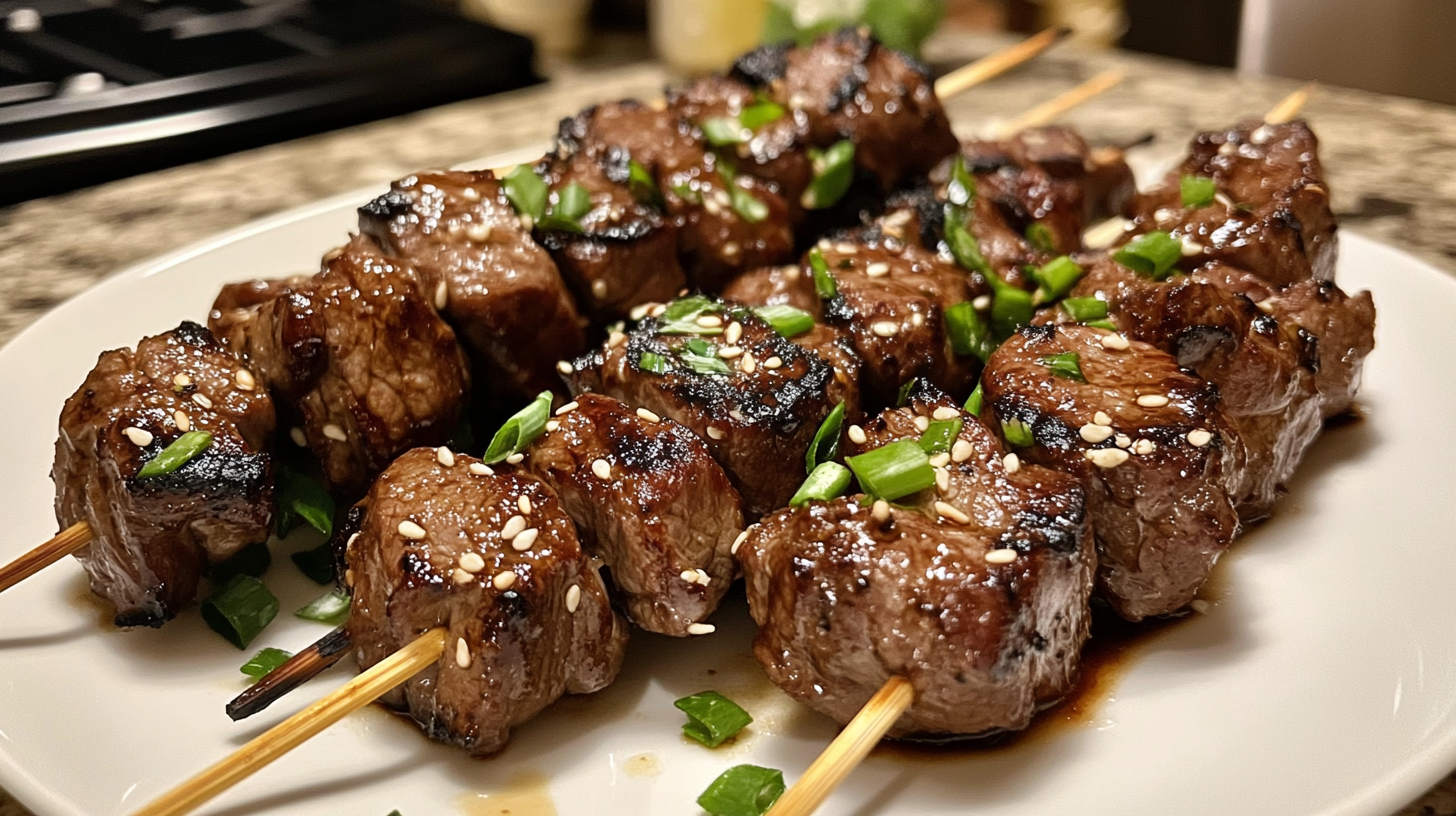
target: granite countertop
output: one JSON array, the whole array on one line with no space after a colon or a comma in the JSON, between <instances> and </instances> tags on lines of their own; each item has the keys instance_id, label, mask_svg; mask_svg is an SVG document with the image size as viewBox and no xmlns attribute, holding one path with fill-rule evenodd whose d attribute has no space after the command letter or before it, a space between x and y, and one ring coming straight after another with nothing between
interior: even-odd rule
<instances>
[{"instance_id":1,"label":"granite countertop","mask_svg":"<svg viewBox=\"0 0 1456 816\"><path fill-rule=\"evenodd\" d=\"M521 91L447 106L0 209L0 346L60 302L123 268L268 215L346 191L377 185L421 168L445 166L549 140L559 119L603 98L656 96L672 77L631 43L614 43L600 53L552 69L550 83ZM1322 140L1322 152L1342 227L1395 244L1450 271L1456 264L1456 108L1345 89L1322 88L1304 110ZM1095 143L1128 143L1151 132L1158 138L1148 150L1176 156L1192 132L1259 115L1298 86L1289 80L1243 80L1230 72L1119 52L1090 52L1063 45L1025 67L950 101L947 107L963 136L1020 112L1104 70L1118 66L1129 74L1122 86L1063 117ZM958 64L1007 43L1005 39L943 33L930 43L926 55L933 63ZM1455 774L1400 815L1456 814ZM26 811L0 790L0 816L26 816Z\"/></svg>"}]
</instances>

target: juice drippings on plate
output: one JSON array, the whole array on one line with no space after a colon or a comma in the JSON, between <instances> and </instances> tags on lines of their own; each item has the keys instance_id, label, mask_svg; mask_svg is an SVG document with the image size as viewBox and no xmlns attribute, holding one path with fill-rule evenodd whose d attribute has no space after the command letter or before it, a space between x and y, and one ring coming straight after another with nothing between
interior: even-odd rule
<instances>
[{"instance_id":1,"label":"juice drippings on plate","mask_svg":"<svg viewBox=\"0 0 1456 816\"><path fill-rule=\"evenodd\" d=\"M83 574L75 581L68 598L72 606L84 613L97 615L98 627L103 631L121 631L114 623L116 613L109 603L92 592L89 583Z\"/></svg>"},{"instance_id":2,"label":"juice drippings on plate","mask_svg":"<svg viewBox=\"0 0 1456 816\"><path fill-rule=\"evenodd\" d=\"M557 811L549 793L549 776L539 771L523 771L512 776L504 788L488 792L462 794L456 799L460 812L465 816L557 816Z\"/></svg>"},{"instance_id":3,"label":"juice drippings on plate","mask_svg":"<svg viewBox=\"0 0 1456 816\"><path fill-rule=\"evenodd\" d=\"M623 764L624 771L628 777L657 777L661 772L661 763L655 754L650 752L637 754L630 757Z\"/></svg>"}]
</instances>

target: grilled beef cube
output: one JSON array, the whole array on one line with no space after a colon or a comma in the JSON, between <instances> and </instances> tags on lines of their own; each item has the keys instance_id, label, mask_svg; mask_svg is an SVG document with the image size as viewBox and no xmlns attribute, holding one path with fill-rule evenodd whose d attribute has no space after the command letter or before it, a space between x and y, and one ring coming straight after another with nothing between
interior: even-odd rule
<instances>
[{"instance_id":1,"label":"grilled beef cube","mask_svg":"<svg viewBox=\"0 0 1456 816\"><path fill-rule=\"evenodd\" d=\"M891 734L972 734L1025 727L1036 711L1066 694L1076 680L1079 652L1088 635L1095 558L1082 489L1074 477L1008 459L998 440L975 418L955 409L950 401L936 395L909 408L888 411L865 425L866 442L850 447L856 453L899 439L916 439L931 416L961 418L961 430L938 473L938 486L890 504L849 497L776 512L751 529L740 549L751 612L760 626L754 651L773 681L795 698L841 722L847 722L891 675L908 678L915 691L914 702Z\"/></svg>"},{"instance_id":2,"label":"grilled beef cube","mask_svg":"<svg viewBox=\"0 0 1456 816\"><path fill-rule=\"evenodd\" d=\"M469 372L454 333L434 309L433 300L408 262L384 257L368 237L357 237L349 244L326 255L321 272L310 278L292 280L271 299L252 306L253 316L242 323L241 344L234 345L299 426L333 490L357 496L396 455L415 446L443 444L457 429L469 388ZM255 288L255 284L235 284L224 289L214 309L214 321L237 323L231 308L221 308L235 301L236 288Z\"/></svg>"},{"instance_id":3,"label":"grilled beef cube","mask_svg":"<svg viewBox=\"0 0 1456 816\"><path fill-rule=\"evenodd\" d=\"M855 416L854 390L822 356L787 339L741 305L695 297L675 303L660 316L643 319L628 335L612 339L601 349L577 359L566 376L573 393L599 392L681 423L702 437L743 498L745 514L753 519L786 504L803 480L802 470L784 463L801 461L821 422L838 403L846 401L846 413Z\"/></svg>"},{"instance_id":4,"label":"grilled beef cube","mask_svg":"<svg viewBox=\"0 0 1456 816\"><path fill-rule=\"evenodd\" d=\"M808 269L797 264L763 267L742 274L729 283L722 291L723 298L741 303L763 306L774 305L792 306L811 315L817 320L823 317L823 304L816 291Z\"/></svg>"},{"instance_id":5,"label":"grilled beef cube","mask_svg":"<svg viewBox=\"0 0 1456 816\"><path fill-rule=\"evenodd\" d=\"M418 173L392 183L391 190L360 209L360 229L388 253L408 261L419 274L427 294L471 350L478 375L504 396L531 396L560 384L554 369L556 361L570 358L584 351L583 322L550 256L533 241L491 171Z\"/></svg>"},{"instance_id":6,"label":"grilled beef cube","mask_svg":"<svg viewBox=\"0 0 1456 816\"><path fill-rule=\"evenodd\" d=\"M1261 303L1261 307L1282 318L1286 317L1296 323L1303 331L1317 340L1318 364L1315 376L1323 416L1327 418L1349 411L1360 382L1364 359L1374 348L1375 307L1370 292L1364 291L1350 296L1329 280L1308 280L1285 288Z\"/></svg>"},{"instance_id":7,"label":"grilled beef cube","mask_svg":"<svg viewBox=\"0 0 1456 816\"><path fill-rule=\"evenodd\" d=\"M1332 279L1335 271L1336 225L1314 134L1303 121L1282 124L1246 123L1225 131L1199 133L1193 140L1187 160L1160 186L1136 197L1131 207L1135 231L1166 230L1195 250L1183 259L1182 267L1189 270L1214 259L1255 273L1277 288L1307 279ZM1181 194L1181 179L1185 175L1212 178L1219 194L1212 204L1198 207L1185 207Z\"/></svg>"},{"instance_id":8,"label":"grilled beef cube","mask_svg":"<svg viewBox=\"0 0 1456 816\"><path fill-rule=\"evenodd\" d=\"M447 627L448 637L440 662L386 693L380 700L409 714L431 738L457 745L480 757L504 748L512 728L530 719L562 695L594 692L610 684L622 665L627 625L612 612L597 561L582 551L571 520L550 488L530 474L503 470L496 473L469 456L418 448L402 455L377 480L368 494L366 515L359 535L348 544L346 580L353 586L353 607L346 626L362 669L371 666L435 627Z\"/></svg>"},{"instance_id":9,"label":"grilled beef cube","mask_svg":"<svg viewBox=\"0 0 1456 816\"><path fill-rule=\"evenodd\" d=\"M1022 459L1077 475L1083 481L1098 546L1100 591L1120 615L1132 621L1173 612L1188 604L1240 527L1232 493L1238 478L1238 445L1219 407L1217 388L1181 368L1171 355L1125 336L1085 326L1025 326L992 353L982 377L987 418L994 421Z\"/></svg>"},{"instance_id":10,"label":"grilled beef cube","mask_svg":"<svg viewBox=\"0 0 1456 816\"><path fill-rule=\"evenodd\" d=\"M648 631L675 636L691 635L689 627L706 619L715 609L736 575L730 547L744 526L739 496L701 439L677 423L643 410L635 411L612 397L583 393L557 413L542 436L527 449L524 466L552 487L578 528L584 546L605 563L633 621Z\"/></svg>"},{"instance_id":11,"label":"grilled beef cube","mask_svg":"<svg viewBox=\"0 0 1456 816\"><path fill-rule=\"evenodd\" d=\"M225 560L249 544L267 540L272 522L272 467L268 449L275 424L274 406L266 390L204 327L185 321L175 330L141 340L135 349L105 351L80 388L64 403L52 477L56 487L56 516L61 528L87 521L94 538L76 554L89 575L92 590L115 606L117 626L159 626L192 601L207 565ZM168 474L139 478L140 469L188 430L211 433L211 445Z\"/></svg>"}]
</instances>

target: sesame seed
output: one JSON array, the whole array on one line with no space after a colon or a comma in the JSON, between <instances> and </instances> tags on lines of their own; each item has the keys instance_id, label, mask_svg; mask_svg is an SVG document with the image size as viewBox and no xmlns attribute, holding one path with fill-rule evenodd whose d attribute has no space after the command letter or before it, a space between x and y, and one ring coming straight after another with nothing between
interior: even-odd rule
<instances>
[{"instance_id":1,"label":"sesame seed","mask_svg":"<svg viewBox=\"0 0 1456 816\"><path fill-rule=\"evenodd\" d=\"M566 375L572 374L574 370L570 362L563 360L557 363L556 367L559 373Z\"/></svg>"},{"instance_id":2,"label":"sesame seed","mask_svg":"<svg viewBox=\"0 0 1456 816\"><path fill-rule=\"evenodd\" d=\"M452 580L459 585L470 583L474 578L473 574L457 567L452 573Z\"/></svg>"},{"instance_id":3,"label":"sesame seed","mask_svg":"<svg viewBox=\"0 0 1456 816\"><path fill-rule=\"evenodd\" d=\"M1112 350L1126 350L1131 346L1126 337L1117 333L1110 333L1100 338L1100 344L1105 348Z\"/></svg>"},{"instance_id":4,"label":"sesame seed","mask_svg":"<svg viewBox=\"0 0 1456 816\"><path fill-rule=\"evenodd\" d=\"M888 275L891 266L885 262L876 262L870 264L866 267L865 274L870 277L880 277Z\"/></svg>"},{"instance_id":5,"label":"sesame seed","mask_svg":"<svg viewBox=\"0 0 1456 816\"><path fill-rule=\"evenodd\" d=\"M984 559L987 563L1000 565L1009 564L1015 561L1017 557L1017 550L1008 548L998 548L987 552Z\"/></svg>"},{"instance_id":6,"label":"sesame seed","mask_svg":"<svg viewBox=\"0 0 1456 816\"><path fill-rule=\"evenodd\" d=\"M723 208L714 197L709 197L704 199L703 204L705 210L711 215L716 217L722 214Z\"/></svg>"},{"instance_id":7,"label":"sesame seed","mask_svg":"<svg viewBox=\"0 0 1456 816\"><path fill-rule=\"evenodd\" d=\"M245 391L252 391L256 386L256 381L252 373L246 369L238 369L234 375L235 383L238 389Z\"/></svg>"},{"instance_id":8,"label":"sesame seed","mask_svg":"<svg viewBox=\"0 0 1456 816\"><path fill-rule=\"evenodd\" d=\"M554 432L560 428L560 421L552 419L545 424L544 429L548 432Z\"/></svg>"},{"instance_id":9,"label":"sesame seed","mask_svg":"<svg viewBox=\"0 0 1456 816\"><path fill-rule=\"evenodd\" d=\"M614 331L609 334L607 341L608 348L617 348L627 341L627 336L624 332L618 331Z\"/></svg>"},{"instance_id":10,"label":"sesame seed","mask_svg":"<svg viewBox=\"0 0 1456 816\"><path fill-rule=\"evenodd\" d=\"M942 467L937 467L935 470L935 478L938 491L945 494L949 489L949 472Z\"/></svg>"},{"instance_id":11,"label":"sesame seed","mask_svg":"<svg viewBox=\"0 0 1456 816\"><path fill-rule=\"evenodd\" d=\"M518 498L517 504L522 514L526 514L528 515L532 512L533 506L531 501L528 496L523 495Z\"/></svg>"},{"instance_id":12,"label":"sesame seed","mask_svg":"<svg viewBox=\"0 0 1456 816\"><path fill-rule=\"evenodd\" d=\"M770 370L777 369L783 365L783 362L781 358L777 356L772 356L765 360L763 364L765 368Z\"/></svg>"},{"instance_id":13,"label":"sesame seed","mask_svg":"<svg viewBox=\"0 0 1456 816\"><path fill-rule=\"evenodd\" d=\"M953 445L951 451L951 458L953 462L963 462L970 458L973 452L973 445L964 439L958 439Z\"/></svg>"},{"instance_id":14,"label":"sesame seed","mask_svg":"<svg viewBox=\"0 0 1456 816\"><path fill-rule=\"evenodd\" d=\"M636 411L636 415L640 418L651 423L657 423L661 421L661 417L657 414L645 408L638 408Z\"/></svg>"},{"instance_id":15,"label":"sesame seed","mask_svg":"<svg viewBox=\"0 0 1456 816\"><path fill-rule=\"evenodd\" d=\"M736 346L726 346L719 349L718 356L725 359L731 359L739 356L743 354L743 349Z\"/></svg>"},{"instance_id":16,"label":"sesame seed","mask_svg":"<svg viewBox=\"0 0 1456 816\"><path fill-rule=\"evenodd\" d=\"M1198 447L1202 447L1208 445L1212 438L1212 434L1208 431L1203 429L1196 429L1186 434L1186 439L1191 446Z\"/></svg>"},{"instance_id":17,"label":"sesame seed","mask_svg":"<svg viewBox=\"0 0 1456 816\"><path fill-rule=\"evenodd\" d=\"M575 401L571 401L563 405L555 411L555 416L562 416L573 411L579 407L579 402Z\"/></svg>"},{"instance_id":18,"label":"sesame seed","mask_svg":"<svg viewBox=\"0 0 1456 816\"><path fill-rule=\"evenodd\" d=\"M477 573L481 571L485 568L485 562L482 556L474 552L467 552L460 555L458 559L460 568L470 573Z\"/></svg>"},{"instance_id":19,"label":"sesame seed","mask_svg":"<svg viewBox=\"0 0 1456 816\"><path fill-rule=\"evenodd\" d=\"M1124 434L1117 434L1114 440L1115 444L1120 448L1128 448L1132 444L1132 440Z\"/></svg>"},{"instance_id":20,"label":"sesame seed","mask_svg":"<svg viewBox=\"0 0 1456 816\"><path fill-rule=\"evenodd\" d=\"M523 230L528 231L532 231L534 224L534 220L532 216L528 214L523 214L518 217L518 222Z\"/></svg>"},{"instance_id":21,"label":"sesame seed","mask_svg":"<svg viewBox=\"0 0 1456 816\"><path fill-rule=\"evenodd\" d=\"M455 464L455 458L453 453L448 447L442 446L436 449L436 458L440 465L447 467L453 467Z\"/></svg>"},{"instance_id":22,"label":"sesame seed","mask_svg":"<svg viewBox=\"0 0 1456 816\"><path fill-rule=\"evenodd\" d=\"M500 533L502 539L509 541L513 539L529 526L527 520L521 515L512 515L505 523L502 527Z\"/></svg>"},{"instance_id":23,"label":"sesame seed","mask_svg":"<svg viewBox=\"0 0 1456 816\"><path fill-rule=\"evenodd\" d=\"M749 530L742 530L735 538L730 549L730 554L735 555L744 542L747 540L749 534Z\"/></svg>"},{"instance_id":24,"label":"sesame seed","mask_svg":"<svg viewBox=\"0 0 1456 816\"><path fill-rule=\"evenodd\" d=\"M1195 599L1188 604L1193 611L1199 614L1208 614L1210 607L1208 602L1202 599Z\"/></svg>"},{"instance_id":25,"label":"sesame seed","mask_svg":"<svg viewBox=\"0 0 1456 816\"><path fill-rule=\"evenodd\" d=\"M898 325L891 321L881 321L872 324L871 329L875 335L886 338L894 336L898 333L899 329Z\"/></svg>"},{"instance_id":26,"label":"sesame seed","mask_svg":"<svg viewBox=\"0 0 1456 816\"><path fill-rule=\"evenodd\" d=\"M418 524L411 520L404 520L399 523L397 529L400 535L413 540L420 540L426 537L426 531Z\"/></svg>"},{"instance_id":27,"label":"sesame seed","mask_svg":"<svg viewBox=\"0 0 1456 816\"><path fill-rule=\"evenodd\" d=\"M599 300L605 299L608 293L608 287L607 282L603 279L597 279L591 283L591 291L594 297Z\"/></svg>"},{"instance_id":28,"label":"sesame seed","mask_svg":"<svg viewBox=\"0 0 1456 816\"><path fill-rule=\"evenodd\" d=\"M741 422L744 418L742 412L736 408L731 408L728 412L730 419Z\"/></svg>"},{"instance_id":29,"label":"sesame seed","mask_svg":"<svg viewBox=\"0 0 1456 816\"><path fill-rule=\"evenodd\" d=\"M472 241L478 243L484 243L490 238L492 231L491 226L487 224L477 223L472 223L465 231L468 238Z\"/></svg>"},{"instance_id":30,"label":"sesame seed","mask_svg":"<svg viewBox=\"0 0 1456 816\"><path fill-rule=\"evenodd\" d=\"M1275 303L1273 297L1259 301L1256 305L1260 310L1267 314L1274 314L1275 310Z\"/></svg>"},{"instance_id":31,"label":"sesame seed","mask_svg":"<svg viewBox=\"0 0 1456 816\"><path fill-rule=\"evenodd\" d=\"M1188 236L1181 236L1181 254L1185 257L1190 257L1198 255L1205 250L1204 246L1194 241Z\"/></svg>"},{"instance_id":32,"label":"sesame seed","mask_svg":"<svg viewBox=\"0 0 1456 816\"><path fill-rule=\"evenodd\" d=\"M472 656L466 641L462 638L457 638L455 653L455 661L457 666L462 669L469 668L472 662Z\"/></svg>"},{"instance_id":33,"label":"sesame seed","mask_svg":"<svg viewBox=\"0 0 1456 816\"><path fill-rule=\"evenodd\" d=\"M687 626L686 631L691 635L705 635L713 633L716 630L714 625L703 623L692 623Z\"/></svg>"},{"instance_id":34,"label":"sesame seed","mask_svg":"<svg viewBox=\"0 0 1456 816\"><path fill-rule=\"evenodd\" d=\"M352 546L357 539L359 538L360 534L359 532L355 532L349 536L349 537L346 541L346 548Z\"/></svg>"},{"instance_id":35,"label":"sesame seed","mask_svg":"<svg viewBox=\"0 0 1456 816\"><path fill-rule=\"evenodd\" d=\"M730 345L736 345L742 336L743 330L741 323L734 321L728 325L724 333L724 342Z\"/></svg>"},{"instance_id":36,"label":"sesame seed","mask_svg":"<svg viewBox=\"0 0 1456 816\"><path fill-rule=\"evenodd\" d=\"M1109 415L1102 411L1096 411L1093 417L1093 424L1104 426L1109 426L1112 424L1112 420Z\"/></svg>"},{"instance_id":37,"label":"sesame seed","mask_svg":"<svg viewBox=\"0 0 1456 816\"><path fill-rule=\"evenodd\" d=\"M604 459L597 459L592 462L591 467L593 474L598 478L604 481L610 480L612 477L611 465Z\"/></svg>"},{"instance_id":38,"label":"sesame seed","mask_svg":"<svg viewBox=\"0 0 1456 816\"><path fill-rule=\"evenodd\" d=\"M292 427L289 432L290 438L297 447L307 447L307 438L302 428L298 427Z\"/></svg>"},{"instance_id":39,"label":"sesame seed","mask_svg":"<svg viewBox=\"0 0 1456 816\"><path fill-rule=\"evenodd\" d=\"M857 444L863 444L867 441L867 437L866 433L862 427L856 424L852 424L849 428L847 433L850 440Z\"/></svg>"},{"instance_id":40,"label":"sesame seed","mask_svg":"<svg viewBox=\"0 0 1456 816\"><path fill-rule=\"evenodd\" d=\"M206 396L200 393L194 393L191 398L194 403L205 409L211 409L213 406L213 402Z\"/></svg>"},{"instance_id":41,"label":"sesame seed","mask_svg":"<svg viewBox=\"0 0 1456 816\"><path fill-rule=\"evenodd\" d=\"M938 515L942 517L947 518L960 524L966 524L970 522L970 517L959 509L943 501L936 501L933 506Z\"/></svg>"},{"instance_id":42,"label":"sesame seed","mask_svg":"<svg viewBox=\"0 0 1456 816\"><path fill-rule=\"evenodd\" d=\"M1152 440L1144 439L1140 439L1135 441L1131 449L1134 454L1139 455L1148 455L1154 452L1156 445Z\"/></svg>"},{"instance_id":43,"label":"sesame seed","mask_svg":"<svg viewBox=\"0 0 1456 816\"><path fill-rule=\"evenodd\" d=\"M1080 428L1079 433L1082 439L1089 443L1096 444L1104 441L1109 438L1115 433L1113 429L1107 426L1093 423L1085 425Z\"/></svg>"},{"instance_id":44,"label":"sesame seed","mask_svg":"<svg viewBox=\"0 0 1456 816\"><path fill-rule=\"evenodd\" d=\"M703 586L708 586L712 580L710 575L703 569L696 569L695 571L697 583Z\"/></svg>"},{"instance_id":45,"label":"sesame seed","mask_svg":"<svg viewBox=\"0 0 1456 816\"><path fill-rule=\"evenodd\" d=\"M322 432L325 437L337 441L347 441L347 436L341 427L332 423L323 425Z\"/></svg>"},{"instance_id":46,"label":"sesame seed","mask_svg":"<svg viewBox=\"0 0 1456 816\"><path fill-rule=\"evenodd\" d=\"M939 468L945 467L950 461L950 454L947 452L942 452L929 457L929 463L932 467Z\"/></svg>"},{"instance_id":47,"label":"sesame seed","mask_svg":"<svg viewBox=\"0 0 1456 816\"><path fill-rule=\"evenodd\" d=\"M185 373L179 373L173 377L174 386L185 387L192 383L190 376Z\"/></svg>"},{"instance_id":48,"label":"sesame seed","mask_svg":"<svg viewBox=\"0 0 1456 816\"><path fill-rule=\"evenodd\" d=\"M889 519L891 514L891 509L889 503L881 498L872 503L871 514L874 519L879 522L883 522Z\"/></svg>"},{"instance_id":49,"label":"sesame seed","mask_svg":"<svg viewBox=\"0 0 1456 816\"><path fill-rule=\"evenodd\" d=\"M1003 458L1003 465L1008 473L1015 473L1019 471L1021 466L1019 456L1015 452L1006 454Z\"/></svg>"},{"instance_id":50,"label":"sesame seed","mask_svg":"<svg viewBox=\"0 0 1456 816\"><path fill-rule=\"evenodd\" d=\"M565 603L568 613L574 613L578 608L581 596L581 588L577 585L573 585L566 590L565 599Z\"/></svg>"},{"instance_id":51,"label":"sesame seed","mask_svg":"<svg viewBox=\"0 0 1456 816\"><path fill-rule=\"evenodd\" d=\"M664 314L667 308L666 304L656 303L651 306L648 313L650 316L655 318L660 317Z\"/></svg>"},{"instance_id":52,"label":"sesame seed","mask_svg":"<svg viewBox=\"0 0 1456 816\"><path fill-rule=\"evenodd\" d=\"M355 575L353 569L346 569L344 575L346 586L353 587L355 582Z\"/></svg>"},{"instance_id":53,"label":"sesame seed","mask_svg":"<svg viewBox=\"0 0 1456 816\"><path fill-rule=\"evenodd\" d=\"M173 415L174 422L179 430L185 433L190 430L191 424L189 417L180 410L176 410Z\"/></svg>"},{"instance_id":54,"label":"sesame seed","mask_svg":"<svg viewBox=\"0 0 1456 816\"><path fill-rule=\"evenodd\" d=\"M476 475L493 476L495 472L488 466L480 462L470 463L468 469L471 473Z\"/></svg>"},{"instance_id":55,"label":"sesame seed","mask_svg":"<svg viewBox=\"0 0 1456 816\"><path fill-rule=\"evenodd\" d=\"M466 187L461 190L461 194L463 198L469 201L478 201L481 197L479 192L474 187Z\"/></svg>"},{"instance_id":56,"label":"sesame seed","mask_svg":"<svg viewBox=\"0 0 1456 816\"><path fill-rule=\"evenodd\" d=\"M745 353L741 360L740 365L741 369L747 374L751 374L756 370L757 364L754 356L750 353Z\"/></svg>"},{"instance_id":57,"label":"sesame seed","mask_svg":"<svg viewBox=\"0 0 1456 816\"><path fill-rule=\"evenodd\" d=\"M932 415L935 420L949 420L959 417L959 411L953 408L945 406L942 406L935 409Z\"/></svg>"},{"instance_id":58,"label":"sesame seed","mask_svg":"<svg viewBox=\"0 0 1456 816\"><path fill-rule=\"evenodd\" d=\"M522 531L512 539L511 543L514 550L521 552L528 550L532 547L539 537L539 532L538 528L531 527Z\"/></svg>"},{"instance_id":59,"label":"sesame seed","mask_svg":"<svg viewBox=\"0 0 1456 816\"><path fill-rule=\"evenodd\" d=\"M833 247L837 253L848 255L856 255L859 249L853 244L845 242L840 242Z\"/></svg>"},{"instance_id":60,"label":"sesame seed","mask_svg":"<svg viewBox=\"0 0 1456 816\"><path fill-rule=\"evenodd\" d=\"M437 283L434 293L434 305L437 310L444 310L448 304L448 287L446 281L442 280Z\"/></svg>"},{"instance_id":61,"label":"sesame seed","mask_svg":"<svg viewBox=\"0 0 1456 816\"><path fill-rule=\"evenodd\" d=\"M712 200L716 202L721 208L727 208L731 206L731 199L728 193L723 190L715 190L713 193Z\"/></svg>"},{"instance_id":62,"label":"sesame seed","mask_svg":"<svg viewBox=\"0 0 1456 816\"><path fill-rule=\"evenodd\" d=\"M741 246L736 242L730 241L724 243L721 248L721 254L726 258L732 258L737 256L741 251Z\"/></svg>"},{"instance_id":63,"label":"sesame seed","mask_svg":"<svg viewBox=\"0 0 1456 816\"><path fill-rule=\"evenodd\" d=\"M1167 226L1176 220L1177 215L1172 209L1163 207L1155 210L1153 216L1156 223L1161 227Z\"/></svg>"},{"instance_id":64,"label":"sesame seed","mask_svg":"<svg viewBox=\"0 0 1456 816\"><path fill-rule=\"evenodd\" d=\"M714 440L721 440L726 438L726 432L723 430L715 426L708 426L706 430L707 435Z\"/></svg>"},{"instance_id":65,"label":"sesame seed","mask_svg":"<svg viewBox=\"0 0 1456 816\"><path fill-rule=\"evenodd\" d=\"M694 569L689 569L681 572L680 577L684 582L696 584L698 581L698 571Z\"/></svg>"},{"instance_id":66,"label":"sesame seed","mask_svg":"<svg viewBox=\"0 0 1456 816\"><path fill-rule=\"evenodd\" d=\"M701 315L695 321L698 326L705 328L714 328L721 327L723 323L722 319L716 315Z\"/></svg>"},{"instance_id":67,"label":"sesame seed","mask_svg":"<svg viewBox=\"0 0 1456 816\"><path fill-rule=\"evenodd\" d=\"M987 295L976 296L971 302L973 307L976 311L984 311L990 308L992 301L991 297Z\"/></svg>"},{"instance_id":68,"label":"sesame seed","mask_svg":"<svg viewBox=\"0 0 1456 816\"><path fill-rule=\"evenodd\" d=\"M507 464L515 465L524 461L525 455L522 453L518 452L508 456L505 460Z\"/></svg>"},{"instance_id":69,"label":"sesame seed","mask_svg":"<svg viewBox=\"0 0 1456 816\"><path fill-rule=\"evenodd\" d=\"M911 316L910 321L913 326L918 327L923 326L925 318L923 314L919 312L914 312Z\"/></svg>"},{"instance_id":70,"label":"sesame seed","mask_svg":"<svg viewBox=\"0 0 1456 816\"><path fill-rule=\"evenodd\" d=\"M492 579L492 584L496 589L504 591L508 589L515 584L517 577L514 572L507 570L496 574Z\"/></svg>"},{"instance_id":71,"label":"sesame seed","mask_svg":"<svg viewBox=\"0 0 1456 816\"><path fill-rule=\"evenodd\" d=\"M134 444L140 447L145 447L151 444L154 440L154 435L143 429L136 427L129 427L124 429L122 433Z\"/></svg>"},{"instance_id":72,"label":"sesame seed","mask_svg":"<svg viewBox=\"0 0 1456 816\"><path fill-rule=\"evenodd\" d=\"M1126 462L1129 458L1127 451L1117 448L1105 448L1103 449L1094 449L1085 451L1085 457L1099 468L1107 469L1116 467Z\"/></svg>"},{"instance_id":73,"label":"sesame seed","mask_svg":"<svg viewBox=\"0 0 1456 816\"><path fill-rule=\"evenodd\" d=\"M929 419L921 414L914 417L913 423L917 430L923 432L928 429Z\"/></svg>"},{"instance_id":74,"label":"sesame seed","mask_svg":"<svg viewBox=\"0 0 1456 816\"><path fill-rule=\"evenodd\" d=\"M1170 400L1167 396L1156 394L1145 394L1137 397L1136 402L1139 406L1151 408L1163 407L1169 404Z\"/></svg>"}]
</instances>

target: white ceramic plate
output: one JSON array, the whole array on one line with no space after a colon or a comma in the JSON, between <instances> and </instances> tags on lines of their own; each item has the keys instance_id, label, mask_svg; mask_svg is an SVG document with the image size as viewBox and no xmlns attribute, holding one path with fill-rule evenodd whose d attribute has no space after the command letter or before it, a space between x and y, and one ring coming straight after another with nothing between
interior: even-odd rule
<instances>
[{"instance_id":1,"label":"white ceramic plate","mask_svg":"<svg viewBox=\"0 0 1456 816\"><path fill-rule=\"evenodd\" d=\"M910 759L894 753L874 756L828 801L827 814L1037 813L1387 816L1456 766L1456 437L1453 432L1456 281L1405 254L1346 233L1339 276L1346 289L1375 288L1381 316L1361 402L1367 421L1328 433L1316 444L1274 518L1238 543L1220 580L1222 597L1207 615L1174 627L1146 645L1089 725L1065 729L1003 750ZM740 601L717 614L718 634L682 642L636 634L620 681L595 697L565 700L519 730L506 752L482 762L426 740L414 727L374 709L359 713L211 803L208 814L452 814L696 814L695 798L724 767L745 762L780 768L793 780L836 731L830 723L791 702L767 683L749 654L752 626ZM126 814L340 683L350 672L338 669L252 721L230 724L222 705L244 687L237 667L259 646L298 649L325 631L287 615L320 593L279 556L268 578L285 605L281 617L245 655L205 629L193 611L158 631L121 632L97 626L106 613L88 598L79 566L69 559L0 597L0 783L42 816ZM307 271L351 229L362 193L303 208L118 275L52 312L0 352L0 503L5 521L0 560L8 561L55 532L49 471L59 407L104 350L203 316L223 281ZM759 720L738 744L713 752L682 740L672 699L711 687L741 701Z\"/></svg>"}]
</instances>

